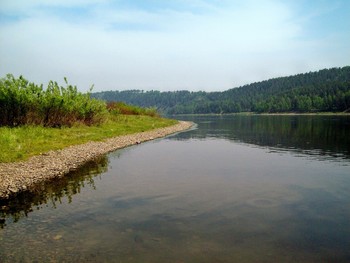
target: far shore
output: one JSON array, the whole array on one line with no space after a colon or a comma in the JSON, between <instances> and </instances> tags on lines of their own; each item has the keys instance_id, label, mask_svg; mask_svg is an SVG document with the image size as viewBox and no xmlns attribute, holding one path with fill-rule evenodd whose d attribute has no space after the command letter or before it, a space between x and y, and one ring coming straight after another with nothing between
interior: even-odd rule
<instances>
[{"instance_id":1,"label":"far shore","mask_svg":"<svg viewBox=\"0 0 350 263\"><path fill-rule=\"evenodd\" d=\"M307 112L303 113L295 112L265 113L247 112L239 112L237 113L226 113L220 114L216 113L198 114L181 114L169 115L172 116L180 116L178 117L185 116L310 116L350 116L350 112Z\"/></svg>"},{"instance_id":2,"label":"far shore","mask_svg":"<svg viewBox=\"0 0 350 263\"><path fill-rule=\"evenodd\" d=\"M56 151L51 151L40 155L34 156L25 161L10 163L0 163L0 200L9 198L23 191L28 191L37 184L47 180L61 177L78 168L87 162L107 153L123 148L143 142L159 138L191 128L193 124L192 122L179 121L176 125L171 126L138 133L111 138L101 142L91 142L84 144L72 146Z\"/></svg>"},{"instance_id":3,"label":"far shore","mask_svg":"<svg viewBox=\"0 0 350 263\"><path fill-rule=\"evenodd\" d=\"M301 116L309 116L307 115L314 116L334 116L338 115L345 116L350 116L350 112L324 112L306 113L295 113L292 112L288 113L253 113L253 115L271 115L294 116L294 115L296 116L300 115Z\"/></svg>"}]
</instances>

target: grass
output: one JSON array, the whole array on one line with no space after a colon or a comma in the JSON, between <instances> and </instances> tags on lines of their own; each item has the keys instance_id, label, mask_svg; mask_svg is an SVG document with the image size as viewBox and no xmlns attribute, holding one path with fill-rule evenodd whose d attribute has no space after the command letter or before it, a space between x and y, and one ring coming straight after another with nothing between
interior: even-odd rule
<instances>
[{"instance_id":1,"label":"grass","mask_svg":"<svg viewBox=\"0 0 350 263\"><path fill-rule=\"evenodd\" d=\"M163 118L153 118L149 116L117 115L111 117L107 122L97 126L76 125L72 127L50 128L39 126L23 126L14 128L0 127L0 163L14 162L28 159L29 157L43 153L52 150L56 150L64 148L68 146L82 144L91 141L98 141L117 136L135 133L168 126L178 123L177 121Z\"/></svg>"}]
</instances>

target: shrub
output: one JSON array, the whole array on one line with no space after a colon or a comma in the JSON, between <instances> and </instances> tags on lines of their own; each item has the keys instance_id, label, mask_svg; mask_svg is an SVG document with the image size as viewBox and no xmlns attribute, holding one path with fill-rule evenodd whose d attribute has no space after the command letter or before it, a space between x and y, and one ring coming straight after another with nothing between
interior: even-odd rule
<instances>
[{"instance_id":1,"label":"shrub","mask_svg":"<svg viewBox=\"0 0 350 263\"><path fill-rule=\"evenodd\" d=\"M4 78L0 80L0 126L8 126L13 127L27 124L38 125L42 125L52 127L70 126L77 122L89 125L98 124L104 121L108 115L105 102L91 98L89 92L84 94L79 92L76 86L69 85L65 77L66 87L59 86L56 82L50 81L46 90L43 89L43 85L37 85L28 81L21 76L17 80L13 75L9 74Z\"/></svg>"},{"instance_id":2,"label":"shrub","mask_svg":"<svg viewBox=\"0 0 350 263\"><path fill-rule=\"evenodd\" d=\"M108 102L107 104L107 108L110 113L115 114L134 115L144 115L154 117L159 117L159 115L156 109L157 108L142 108L137 106L129 105L128 105L123 102Z\"/></svg>"}]
</instances>

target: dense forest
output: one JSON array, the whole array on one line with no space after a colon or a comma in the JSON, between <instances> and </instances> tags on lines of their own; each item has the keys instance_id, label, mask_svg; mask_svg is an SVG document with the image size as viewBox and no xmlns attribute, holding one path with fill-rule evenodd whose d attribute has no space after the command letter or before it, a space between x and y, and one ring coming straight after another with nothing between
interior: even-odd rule
<instances>
[{"instance_id":1,"label":"dense forest","mask_svg":"<svg viewBox=\"0 0 350 263\"><path fill-rule=\"evenodd\" d=\"M202 91L196 92L184 91L186 90L168 92L135 90L98 92L91 95L95 98L102 99L108 101L120 101L139 106L146 107L155 107L165 114L206 114L210 113L217 114L244 112L270 113L285 112L346 112L350 111L350 66L340 68L333 68L286 77L281 77L254 83L225 91L221 92L206 92Z\"/></svg>"}]
</instances>

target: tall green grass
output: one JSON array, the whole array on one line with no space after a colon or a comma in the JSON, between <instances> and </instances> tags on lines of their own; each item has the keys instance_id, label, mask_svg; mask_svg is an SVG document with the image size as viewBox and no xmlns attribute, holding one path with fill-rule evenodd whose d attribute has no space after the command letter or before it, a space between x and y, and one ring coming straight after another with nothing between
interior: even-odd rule
<instances>
[{"instance_id":1,"label":"tall green grass","mask_svg":"<svg viewBox=\"0 0 350 263\"><path fill-rule=\"evenodd\" d=\"M87 125L92 125L101 123L106 121L107 111L105 102L91 98L89 93L84 94L78 91L76 86L69 85L65 77L66 87L60 86L56 82L50 81L46 89L43 88L43 85L37 85L30 82L21 76L18 79L9 73L5 78L0 79L0 126L5 126L14 127L24 125L42 125L48 127L52 127L71 126L75 123L83 123Z\"/></svg>"}]
</instances>

